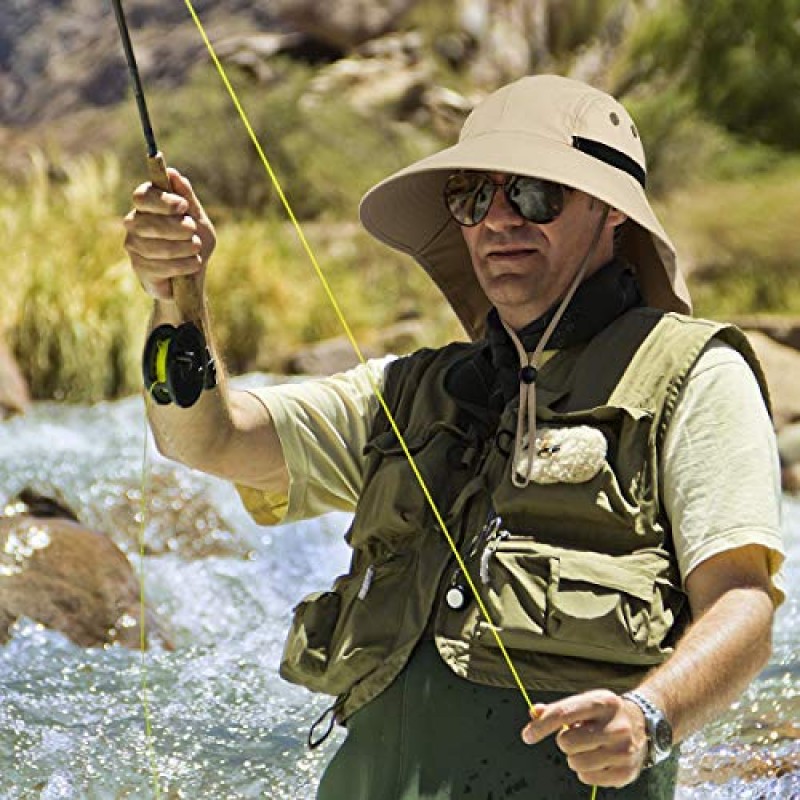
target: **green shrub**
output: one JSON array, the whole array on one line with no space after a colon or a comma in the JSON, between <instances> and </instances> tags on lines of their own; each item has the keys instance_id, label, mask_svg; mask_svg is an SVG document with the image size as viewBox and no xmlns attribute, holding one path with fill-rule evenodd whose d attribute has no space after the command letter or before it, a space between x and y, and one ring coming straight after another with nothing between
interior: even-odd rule
<instances>
[{"instance_id":1,"label":"green shrub","mask_svg":"<svg viewBox=\"0 0 800 800\"><path fill-rule=\"evenodd\" d=\"M61 183L51 183L43 157L34 154L27 186L6 186L2 196L3 216L14 234L8 238L4 279L6 306L4 325L9 342L21 363L35 397L86 401L129 393L138 382L138 356L129 343L141 337L146 302L130 269L123 264L121 245L123 233L111 199L118 189L119 175L118 164L113 158L81 159L66 165Z\"/></svg>"},{"instance_id":2,"label":"green shrub","mask_svg":"<svg viewBox=\"0 0 800 800\"><path fill-rule=\"evenodd\" d=\"M756 141L790 150L800 149L800 38L800 0L682 0L655 4L627 44L630 68L638 77L638 83L666 77L677 82L703 115L734 133Z\"/></svg>"}]
</instances>

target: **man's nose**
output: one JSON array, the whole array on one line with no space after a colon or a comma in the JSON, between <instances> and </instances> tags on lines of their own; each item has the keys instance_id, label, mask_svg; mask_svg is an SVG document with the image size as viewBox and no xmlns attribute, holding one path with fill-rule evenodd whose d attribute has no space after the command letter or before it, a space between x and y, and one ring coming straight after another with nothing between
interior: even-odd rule
<instances>
[{"instance_id":1,"label":"man's nose","mask_svg":"<svg viewBox=\"0 0 800 800\"><path fill-rule=\"evenodd\" d=\"M523 225L525 222L524 218L517 212L507 199L506 194L502 185L496 185L493 198L486 216L483 223L488 227L497 230Z\"/></svg>"}]
</instances>

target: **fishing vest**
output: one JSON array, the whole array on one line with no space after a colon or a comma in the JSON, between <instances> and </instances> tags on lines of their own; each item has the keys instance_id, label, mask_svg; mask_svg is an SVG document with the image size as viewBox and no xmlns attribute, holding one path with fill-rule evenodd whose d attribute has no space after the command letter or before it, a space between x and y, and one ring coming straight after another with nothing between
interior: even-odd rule
<instances>
[{"instance_id":1,"label":"fishing vest","mask_svg":"<svg viewBox=\"0 0 800 800\"><path fill-rule=\"evenodd\" d=\"M537 378L537 436L524 457L537 459L533 482L523 488L513 486L510 475L518 402L509 403L492 435L480 434L444 387L448 370L485 343L458 343L436 350L423 350L390 364L383 391L415 466L383 412L377 415L366 447L363 489L346 539L353 551L349 573L337 579L331 590L310 594L296 608L281 663L281 676L315 691L337 696L335 716L341 722L376 696L402 671L419 639L432 636L443 659L455 673L471 681L498 687L516 686L498 645L498 635L525 686L531 690L576 692L601 687L622 692L637 685L647 671L667 658L688 621L689 611L672 545L670 525L661 503L659 463L664 436L685 380L703 349L715 337L725 341L747 358L767 398L764 376L744 335L735 328L651 309L628 311L588 343L556 352L542 367ZM484 618L446 537L458 550L489 615Z\"/></svg>"}]
</instances>

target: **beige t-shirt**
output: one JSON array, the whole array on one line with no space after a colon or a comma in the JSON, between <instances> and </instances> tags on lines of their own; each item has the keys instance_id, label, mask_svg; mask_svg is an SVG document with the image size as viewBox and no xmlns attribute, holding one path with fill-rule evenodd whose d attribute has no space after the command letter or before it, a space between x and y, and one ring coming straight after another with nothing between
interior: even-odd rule
<instances>
[{"instance_id":1,"label":"beige t-shirt","mask_svg":"<svg viewBox=\"0 0 800 800\"><path fill-rule=\"evenodd\" d=\"M672 524L678 563L684 579L701 562L724 551L750 544L761 544L769 551L770 569L775 576L784 558L782 538L780 471L773 428L754 376L740 354L721 342L712 342L700 357L688 379L665 438L661 474L665 507ZM386 356L329 378L254 390L253 394L267 407L275 422L290 476L289 500L242 487L237 487L246 506L257 522L272 524L307 518L334 510L354 511L361 489L364 465L363 452L372 419L380 406L375 390L382 388L384 368L393 358ZM776 600L784 598L778 582L775 587Z\"/></svg>"}]
</instances>

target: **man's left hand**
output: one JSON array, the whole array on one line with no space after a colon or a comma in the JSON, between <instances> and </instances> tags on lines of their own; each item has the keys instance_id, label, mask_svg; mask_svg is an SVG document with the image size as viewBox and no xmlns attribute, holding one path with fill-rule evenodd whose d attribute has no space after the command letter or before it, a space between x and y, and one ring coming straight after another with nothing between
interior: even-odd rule
<instances>
[{"instance_id":1,"label":"man's left hand","mask_svg":"<svg viewBox=\"0 0 800 800\"><path fill-rule=\"evenodd\" d=\"M647 739L643 715L636 705L609 691L596 690L566 698L548 705L538 704L531 709L531 720L522 731L522 740L531 746L556 733L556 743L567 757L568 764L582 782L588 785L619 788L633 782L641 773L647 754Z\"/></svg>"}]
</instances>

